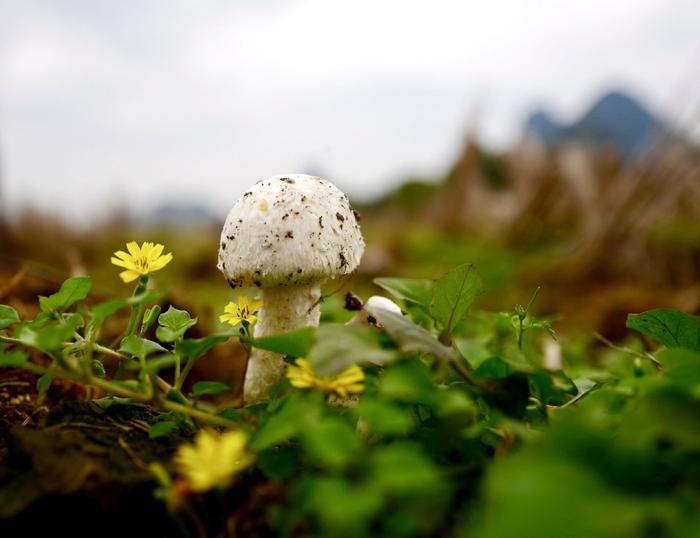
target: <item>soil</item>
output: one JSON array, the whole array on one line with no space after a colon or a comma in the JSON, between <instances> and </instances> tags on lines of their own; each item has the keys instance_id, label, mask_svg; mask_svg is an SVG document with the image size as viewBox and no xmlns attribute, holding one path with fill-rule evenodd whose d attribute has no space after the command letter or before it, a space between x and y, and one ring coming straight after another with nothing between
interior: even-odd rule
<instances>
[{"instance_id":1,"label":"soil","mask_svg":"<svg viewBox=\"0 0 700 538\"><path fill-rule=\"evenodd\" d=\"M148 406L137 404L103 406L87 400L84 388L77 384L55 381L42 404L37 404L36 375L17 369L0 369L0 536L99 536L103 537L172 536L274 536L266 521L266 508L273 499L279 500L284 494L281 484L267 481L258 473L242 477L235 488L225 493L212 492L202 495L190 495L172 511L154 495L157 486L147 464L158 462L175 475L170 462L177 446L193 437L192 429L180 428L159 439L149 439L148 431L159 414Z\"/></svg>"}]
</instances>

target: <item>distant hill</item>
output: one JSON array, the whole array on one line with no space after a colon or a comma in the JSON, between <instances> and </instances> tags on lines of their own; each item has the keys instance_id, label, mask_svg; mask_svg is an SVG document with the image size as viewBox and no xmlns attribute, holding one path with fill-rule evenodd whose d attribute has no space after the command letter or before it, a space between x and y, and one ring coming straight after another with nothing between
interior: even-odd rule
<instances>
[{"instance_id":1,"label":"distant hill","mask_svg":"<svg viewBox=\"0 0 700 538\"><path fill-rule=\"evenodd\" d=\"M140 216L139 219L144 223L163 226L164 225L175 227L179 226L206 225L213 225L219 223L222 217L213 213L207 205L198 203L165 203Z\"/></svg>"},{"instance_id":2,"label":"distant hill","mask_svg":"<svg viewBox=\"0 0 700 538\"><path fill-rule=\"evenodd\" d=\"M528 118L525 127L526 134L535 135L548 145L556 145L562 142L576 141L590 143L596 145L614 145L626 156L632 156L641 152L649 140L662 126L662 122L638 101L623 92L610 92L601 98L578 120L571 124L559 124L543 111L537 111Z\"/></svg>"}]
</instances>

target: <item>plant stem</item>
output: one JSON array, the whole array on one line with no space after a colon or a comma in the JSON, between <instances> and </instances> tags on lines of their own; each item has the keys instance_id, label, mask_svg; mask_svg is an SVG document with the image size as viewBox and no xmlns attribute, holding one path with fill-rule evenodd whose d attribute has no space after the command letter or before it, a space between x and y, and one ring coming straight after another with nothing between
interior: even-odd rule
<instances>
[{"instance_id":1,"label":"plant stem","mask_svg":"<svg viewBox=\"0 0 700 538\"><path fill-rule=\"evenodd\" d=\"M0 342L10 343L13 344L24 345L24 343L20 340L15 338L9 337L2 335L0 335Z\"/></svg>"},{"instance_id":2,"label":"plant stem","mask_svg":"<svg viewBox=\"0 0 700 538\"><path fill-rule=\"evenodd\" d=\"M530 308L538 295L541 288L542 287L538 286L531 297L525 310L525 314L527 314L528 313Z\"/></svg>"},{"instance_id":3,"label":"plant stem","mask_svg":"<svg viewBox=\"0 0 700 538\"><path fill-rule=\"evenodd\" d=\"M535 290L528 303L524 311L518 313L519 324L517 345L519 350L522 351L522 347L523 335L525 329L524 326L524 321L527 317L530 309L540 291L541 287L539 285ZM518 306L517 310L522 310L522 307Z\"/></svg>"},{"instance_id":4,"label":"plant stem","mask_svg":"<svg viewBox=\"0 0 700 538\"><path fill-rule=\"evenodd\" d=\"M124 363L133 360L108 347L93 342L92 346L94 350L101 354L111 356L118 359ZM172 386L159 376L156 376L156 382L159 389L167 394L170 390L174 390L174 387ZM65 348L66 347L72 344L69 343L64 343ZM178 394L185 399L184 395ZM175 389L179 392L179 389Z\"/></svg>"},{"instance_id":5,"label":"plant stem","mask_svg":"<svg viewBox=\"0 0 700 538\"><path fill-rule=\"evenodd\" d=\"M138 322L143 315L144 307L143 303L138 305L132 305L129 322L125 334L127 336L134 334ZM139 278L138 283L135 288L132 296L137 296L145 292L148 285L149 275L144 275Z\"/></svg>"},{"instance_id":6,"label":"plant stem","mask_svg":"<svg viewBox=\"0 0 700 538\"><path fill-rule=\"evenodd\" d=\"M475 385L474 380L471 375L468 369L462 364L456 360L451 360L450 363L453 367L464 379L466 381L470 384Z\"/></svg>"},{"instance_id":7,"label":"plant stem","mask_svg":"<svg viewBox=\"0 0 700 538\"><path fill-rule=\"evenodd\" d=\"M181 386L180 382L181 372L181 358L178 352L177 351L175 352L176 360L175 364L174 381L174 385L177 387Z\"/></svg>"},{"instance_id":8,"label":"plant stem","mask_svg":"<svg viewBox=\"0 0 700 538\"><path fill-rule=\"evenodd\" d=\"M168 400L166 400L161 403L165 408L182 413L196 419L223 426L232 427L238 427L239 425L235 422L220 416L211 414L204 411Z\"/></svg>"},{"instance_id":9,"label":"plant stem","mask_svg":"<svg viewBox=\"0 0 700 538\"><path fill-rule=\"evenodd\" d=\"M518 341L517 339L518 350L522 351L522 346L523 334L524 330L523 325L524 317L519 316Z\"/></svg>"},{"instance_id":10,"label":"plant stem","mask_svg":"<svg viewBox=\"0 0 700 538\"><path fill-rule=\"evenodd\" d=\"M186 379L193 367L196 360L192 357L188 357L187 362L186 362L181 375L175 380L175 384L174 389L180 391L184 383Z\"/></svg>"},{"instance_id":11,"label":"plant stem","mask_svg":"<svg viewBox=\"0 0 700 538\"><path fill-rule=\"evenodd\" d=\"M179 392L179 388L173 387L161 378L156 376L152 376L152 381L162 392L166 393L175 389L187 404L181 404L165 399L155 398L155 386L152 394L135 391L117 383L93 376L87 376L84 372L71 370L66 362L52 374L56 378L61 378L85 385L99 388L107 393L148 403L152 403L163 408L179 412L195 419L222 426L231 427L238 427L237 423L214 414L196 408ZM42 375L46 374L47 369L30 362L25 362L16 366L36 374ZM116 357L124 361L132 360L109 348L93 343L95 351ZM16 338L0 335L0 342L22 345L27 345ZM195 361L190 359L180 379L183 380ZM72 343L64 343L64 346L70 346Z\"/></svg>"},{"instance_id":12,"label":"plant stem","mask_svg":"<svg viewBox=\"0 0 700 538\"><path fill-rule=\"evenodd\" d=\"M651 353L647 352L642 353L628 347L618 346L602 335L598 332L594 332L593 334L595 338L609 347L615 350L625 353L631 354L640 358L646 359L651 361L657 369L662 370L663 366Z\"/></svg>"}]
</instances>

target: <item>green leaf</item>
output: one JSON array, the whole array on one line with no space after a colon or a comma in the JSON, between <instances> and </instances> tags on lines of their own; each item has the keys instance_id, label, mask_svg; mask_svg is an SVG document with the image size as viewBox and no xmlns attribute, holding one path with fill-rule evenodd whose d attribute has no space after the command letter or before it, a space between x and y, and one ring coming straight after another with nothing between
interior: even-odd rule
<instances>
[{"instance_id":1,"label":"green leaf","mask_svg":"<svg viewBox=\"0 0 700 538\"><path fill-rule=\"evenodd\" d=\"M565 453L552 449L524 450L496 460L485 476L481 486L484 490L482 514L478 521L472 521L463 534L480 538L498 538L530 536L580 538L631 537L638 536L646 514L653 509L649 502L628 494L609 476L612 472L600 476L592 468L597 461L610 461L613 448L603 452L592 452L597 446L586 438L588 444L577 448L587 456L585 462L567 458ZM607 440L606 448L613 443Z\"/></svg>"},{"instance_id":2,"label":"green leaf","mask_svg":"<svg viewBox=\"0 0 700 538\"><path fill-rule=\"evenodd\" d=\"M15 332L15 337L19 340L25 345L31 347L37 347L38 335L36 331L32 329L27 325L21 324Z\"/></svg>"},{"instance_id":3,"label":"green leaf","mask_svg":"<svg viewBox=\"0 0 700 538\"><path fill-rule=\"evenodd\" d=\"M38 299L39 304L42 311L43 312L52 312L54 309L53 305L49 297L41 296L39 296Z\"/></svg>"},{"instance_id":4,"label":"green leaf","mask_svg":"<svg viewBox=\"0 0 700 538\"><path fill-rule=\"evenodd\" d=\"M159 294L156 290L147 290L142 293L130 297L125 300L130 305L137 305L147 304L152 302L158 298Z\"/></svg>"},{"instance_id":5,"label":"green leaf","mask_svg":"<svg viewBox=\"0 0 700 538\"><path fill-rule=\"evenodd\" d=\"M147 309L144 315L140 331L140 336L143 336L148 330L156 321L161 313L161 308L159 305L155 305L151 308Z\"/></svg>"},{"instance_id":6,"label":"green leaf","mask_svg":"<svg viewBox=\"0 0 700 538\"><path fill-rule=\"evenodd\" d=\"M159 351L167 351L160 344L134 335L130 335L122 339L119 351L143 359L150 354Z\"/></svg>"},{"instance_id":7,"label":"green leaf","mask_svg":"<svg viewBox=\"0 0 700 538\"><path fill-rule=\"evenodd\" d=\"M500 357L496 356L493 356L481 362L474 372L474 376L478 378L497 378L506 377L512 373L513 371L509 364Z\"/></svg>"},{"instance_id":8,"label":"green leaf","mask_svg":"<svg viewBox=\"0 0 700 538\"><path fill-rule=\"evenodd\" d=\"M425 307L429 307L432 297L434 284L432 280L400 278L374 278L373 283L388 291L397 298L420 305Z\"/></svg>"},{"instance_id":9,"label":"green leaf","mask_svg":"<svg viewBox=\"0 0 700 538\"><path fill-rule=\"evenodd\" d=\"M130 398L126 398L113 396L109 396L98 399L93 400L93 403L103 409L108 409L115 406L128 406L134 404L139 404L143 403L139 400Z\"/></svg>"},{"instance_id":10,"label":"green leaf","mask_svg":"<svg viewBox=\"0 0 700 538\"><path fill-rule=\"evenodd\" d=\"M385 398L406 403L419 403L432 406L436 401L437 396L436 391L437 389L426 366L420 360L405 360L386 369L380 380L379 389L380 394Z\"/></svg>"},{"instance_id":11,"label":"green leaf","mask_svg":"<svg viewBox=\"0 0 700 538\"><path fill-rule=\"evenodd\" d=\"M528 374L528 378L531 389L532 395L538 398L542 403L546 404L559 406L564 404L570 400L571 396L575 396L578 392L576 385L561 371L555 372L537 372Z\"/></svg>"},{"instance_id":12,"label":"green leaf","mask_svg":"<svg viewBox=\"0 0 700 538\"><path fill-rule=\"evenodd\" d=\"M76 302L86 298L91 288L92 283L90 277L76 277L70 278L63 282L59 291L48 297L40 297L40 305L43 311L52 311L56 310L61 311L65 310Z\"/></svg>"},{"instance_id":13,"label":"green leaf","mask_svg":"<svg viewBox=\"0 0 700 538\"><path fill-rule=\"evenodd\" d=\"M91 311L94 322L97 326L102 325L106 319L128 304L126 299L116 298L98 304L92 307Z\"/></svg>"},{"instance_id":14,"label":"green leaf","mask_svg":"<svg viewBox=\"0 0 700 538\"><path fill-rule=\"evenodd\" d=\"M92 371L94 375L98 377L103 378L106 376L106 372L103 365L101 361L94 359L96 360L92 360L91 365Z\"/></svg>"},{"instance_id":15,"label":"green leaf","mask_svg":"<svg viewBox=\"0 0 700 538\"><path fill-rule=\"evenodd\" d=\"M199 381L194 384L192 393L195 398L199 398L204 395L218 394L229 390L229 386L225 383L210 381Z\"/></svg>"},{"instance_id":16,"label":"green leaf","mask_svg":"<svg viewBox=\"0 0 700 538\"><path fill-rule=\"evenodd\" d=\"M379 490L363 483L357 484L351 484L346 479L334 477L319 477L309 482L309 487L303 497L324 530L322 536L370 536L369 527L371 522L380 511L385 501Z\"/></svg>"},{"instance_id":17,"label":"green leaf","mask_svg":"<svg viewBox=\"0 0 700 538\"><path fill-rule=\"evenodd\" d=\"M38 391L37 403L43 403L44 400L53 380L53 372L50 370L43 375L37 379L36 385L37 393Z\"/></svg>"},{"instance_id":18,"label":"green leaf","mask_svg":"<svg viewBox=\"0 0 700 538\"><path fill-rule=\"evenodd\" d=\"M378 331L370 327L336 324L322 324L317 331L317 341L311 351L309 358L315 371L321 375L332 375L338 373L353 364L369 362L380 365L394 360L398 357L395 351L380 348Z\"/></svg>"},{"instance_id":19,"label":"green leaf","mask_svg":"<svg viewBox=\"0 0 700 538\"><path fill-rule=\"evenodd\" d=\"M660 351L657 355L658 360L663 364L665 373L664 378L679 387L690 389L700 385L700 353L696 352L692 352L684 349L668 349Z\"/></svg>"},{"instance_id":20,"label":"green leaf","mask_svg":"<svg viewBox=\"0 0 700 538\"><path fill-rule=\"evenodd\" d=\"M306 327L285 333L253 339L245 340L254 347L277 353L294 357L305 357L313 344L316 332L316 329L312 327Z\"/></svg>"},{"instance_id":21,"label":"green leaf","mask_svg":"<svg viewBox=\"0 0 700 538\"><path fill-rule=\"evenodd\" d=\"M345 467L356 458L361 451L360 441L355 432L346 421L338 417L329 417L312 426L303 430L302 442L310 458L323 467L339 470Z\"/></svg>"},{"instance_id":22,"label":"green leaf","mask_svg":"<svg viewBox=\"0 0 700 538\"><path fill-rule=\"evenodd\" d=\"M168 433L177 428L177 424L172 421L161 421L155 423L151 425L149 432L149 439L155 439L166 436Z\"/></svg>"},{"instance_id":23,"label":"green leaf","mask_svg":"<svg viewBox=\"0 0 700 538\"><path fill-rule=\"evenodd\" d=\"M478 416L478 407L463 389L463 385L456 384L443 390L439 391L438 396L439 401L436 410L440 416L460 421L461 424L474 422Z\"/></svg>"},{"instance_id":24,"label":"green leaf","mask_svg":"<svg viewBox=\"0 0 700 538\"><path fill-rule=\"evenodd\" d=\"M156 356L151 356L146 366L148 372L152 373L156 373L165 368L171 368L177 363L178 357L172 353L167 353ZM141 369L139 365L133 362L126 366L130 369L136 370Z\"/></svg>"},{"instance_id":25,"label":"green leaf","mask_svg":"<svg viewBox=\"0 0 700 538\"><path fill-rule=\"evenodd\" d=\"M5 305L0 305L0 329L3 329L14 323L19 322L19 317L16 311L12 307Z\"/></svg>"},{"instance_id":26,"label":"green leaf","mask_svg":"<svg viewBox=\"0 0 700 538\"><path fill-rule=\"evenodd\" d=\"M175 389L170 389L166 395L166 400L182 404L187 405L188 403L184 396Z\"/></svg>"},{"instance_id":27,"label":"green leaf","mask_svg":"<svg viewBox=\"0 0 700 538\"><path fill-rule=\"evenodd\" d=\"M59 350L63 347L63 343L73 339L74 333L83 323L83 318L79 314L74 313L64 319L63 323L56 321L45 321L43 320L39 323L21 326L17 332L17 338L25 345L39 349L46 352L54 350Z\"/></svg>"},{"instance_id":28,"label":"green leaf","mask_svg":"<svg viewBox=\"0 0 700 538\"><path fill-rule=\"evenodd\" d=\"M406 316L380 308L373 309L369 308L370 313L378 320L385 330L402 350L407 353L418 352L432 354L441 359L449 361L462 359L458 352L452 348L444 345L434 336L424 328L417 325Z\"/></svg>"},{"instance_id":29,"label":"green leaf","mask_svg":"<svg viewBox=\"0 0 700 538\"><path fill-rule=\"evenodd\" d=\"M445 334L451 334L455 325L464 318L469 307L476 297L485 292L479 276L471 264L464 264L449 272L435 282L433 290L433 297L430 307L431 314L443 327Z\"/></svg>"},{"instance_id":30,"label":"green leaf","mask_svg":"<svg viewBox=\"0 0 700 538\"><path fill-rule=\"evenodd\" d=\"M553 340L557 340L556 334L551 325L551 321L547 320L533 320L529 322L528 328L538 328L544 330Z\"/></svg>"},{"instance_id":31,"label":"green leaf","mask_svg":"<svg viewBox=\"0 0 700 538\"><path fill-rule=\"evenodd\" d=\"M299 465L299 460L297 452L294 448L286 446L281 446L265 450L257 454L256 462L258 466L267 477L272 480L286 480L292 477Z\"/></svg>"},{"instance_id":32,"label":"green leaf","mask_svg":"<svg viewBox=\"0 0 700 538\"><path fill-rule=\"evenodd\" d=\"M156 329L156 335L159 340L163 342L174 342L182 339L186 330L197 323L197 318L191 318L189 312L177 309L171 306L168 310L159 316L158 321L160 326Z\"/></svg>"},{"instance_id":33,"label":"green leaf","mask_svg":"<svg viewBox=\"0 0 700 538\"><path fill-rule=\"evenodd\" d=\"M294 436L308 426L318 421L325 403L325 396L319 391L293 392L284 402L279 410L268 418L259 428L251 441L251 447L256 451L264 450L282 442Z\"/></svg>"},{"instance_id":34,"label":"green leaf","mask_svg":"<svg viewBox=\"0 0 700 538\"><path fill-rule=\"evenodd\" d=\"M673 309L657 309L639 314L630 314L627 319L627 327L638 331L650 337L669 348L683 348L695 351L700 351L700 317L694 316Z\"/></svg>"},{"instance_id":35,"label":"green leaf","mask_svg":"<svg viewBox=\"0 0 700 538\"><path fill-rule=\"evenodd\" d=\"M178 353L184 357L195 359L199 358L206 354L211 348L220 343L226 342L231 337L228 335L211 335L206 337L198 339L186 339L176 344L176 349Z\"/></svg>"},{"instance_id":36,"label":"green leaf","mask_svg":"<svg viewBox=\"0 0 700 538\"><path fill-rule=\"evenodd\" d=\"M406 443L378 448L372 455L370 461L372 468L372 478L386 494L403 495L428 495L441 487L442 479L436 467L422 452L419 447Z\"/></svg>"},{"instance_id":37,"label":"green leaf","mask_svg":"<svg viewBox=\"0 0 700 538\"><path fill-rule=\"evenodd\" d=\"M10 351L0 351L0 367L20 367L27 363L28 357L27 353L19 349L14 349Z\"/></svg>"},{"instance_id":38,"label":"green leaf","mask_svg":"<svg viewBox=\"0 0 700 538\"><path fill-rule=\"evenodd\" d=\"M359 402L359 415L369 426L372 432L384 435L406 435L413 425L413 420L410 408L369 396L363 396Z\"/></svg>"}]
</instances>

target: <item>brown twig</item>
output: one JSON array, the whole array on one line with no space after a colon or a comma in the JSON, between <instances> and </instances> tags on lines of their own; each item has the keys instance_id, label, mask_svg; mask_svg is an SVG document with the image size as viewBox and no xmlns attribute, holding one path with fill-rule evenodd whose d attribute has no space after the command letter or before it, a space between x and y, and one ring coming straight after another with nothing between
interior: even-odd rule
<instances>
[{"instance_id":1,"label":"brown twig","mask_svg":"<svg viewBox=\"0 0 700 538\"><path fill-rule=\"evenodd\" d=\"M148 465L140 458L128 444L121 436L118 439L118 443L123 450L125 451L132 461L136 466L142 469L148 469Z\"/></svg>"},{"instance_id":2,"label":"brown twig","mask_svg":"<svg viewBox=\"0 0 700 538\"><path fill-rule=\"evenodd\" d=\"M593 334L595 338L612 349L625 353L631 354L635 356L649 360L654 364L656 368L660 370L663 369L663 365L650 353L646 351L642 353L627 347L619 346L615 344L605 337L596 331L594 331Z\"/></svg>"}]
</instances>

